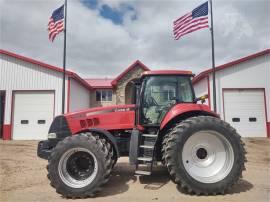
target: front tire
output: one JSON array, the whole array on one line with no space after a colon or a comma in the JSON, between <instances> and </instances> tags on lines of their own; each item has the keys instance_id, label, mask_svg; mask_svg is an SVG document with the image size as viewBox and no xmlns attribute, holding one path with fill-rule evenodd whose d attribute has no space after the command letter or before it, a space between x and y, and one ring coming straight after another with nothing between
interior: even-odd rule
<instances>
[{"instance_id":1,"label":"front tire","mask_svg":"<svg viewBox=\"0 0 270 202\"><path fill-rule=\"evenodd\" d=\"M236 183L241 176L244 169L245 155L244 145L241 140L240 135L227 123L215 117L203 116L193 117L183 121L174 127L168 134L163 145L165 163L173 181L180 185L181 188L186 190L190 193L194 193L198 195L202 194L207 195L224 194L232 185Z\"/></svg>"},{"instance_id":2,"label":"front tire","mask_svg":"<svg viewBox=\"0 0 270 202\"><path fill-rule=\"evenodd\" d=\"M110 148L110 144L103 139L90 133L84 133L65 138L65 139L57 144L52 153L49 159L48 170L48 177L51 182L51 186L55 188L56 192L68 198L81 198L92 197L101 190L101 186L105 184L109 179L113 164L112 159L112 153Z\"/></svg>"}]
</instances>

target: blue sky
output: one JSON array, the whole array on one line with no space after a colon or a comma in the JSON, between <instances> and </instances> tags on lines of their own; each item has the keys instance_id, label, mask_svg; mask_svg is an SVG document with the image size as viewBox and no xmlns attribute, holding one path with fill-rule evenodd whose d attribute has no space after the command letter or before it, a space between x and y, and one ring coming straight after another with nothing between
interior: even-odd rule
<instances>
[{"instance_id":1,"label":"blue sky","mask_svg":"<svg viewBox=\"0 0 270 202\"><path fill-rule=\"evenodd\" d=\"M81 0L81 4L82 3L86 6L91 9L96 9L98 5L98 1L96 0Z\"/></svg>"},{"instance_id":2,"label":"blue sky","mask_svg":"<svg viewBox=\"0 0 270 202\"><path fill-rule=\"evenodd\" d=\"M99 12L100 16L104 18L112 21L115 25L123 24L123 18L126 13L126 12L131 11L135 11L135 10L132 6L127 3L123 3L119 8L113 8L106 4L103 4L99 5L100 1L99 3L98 0L81 0L81 3L85 6L90 9L95 10L97 9ZM132 15L134 16L131 16L131 20L136 20L136 15Z\"/></svg>"}]
</instances>

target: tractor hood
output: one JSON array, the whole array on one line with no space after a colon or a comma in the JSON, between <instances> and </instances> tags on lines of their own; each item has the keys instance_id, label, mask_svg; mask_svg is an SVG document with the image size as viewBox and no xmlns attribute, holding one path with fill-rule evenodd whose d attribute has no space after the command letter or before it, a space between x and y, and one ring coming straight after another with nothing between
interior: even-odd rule
<instances>
[{"instance_id":1,"label":"tractor hood","mask_svg":"<svg viewBox=\"0 0 270 202\"><path fill-rule=\"evenodd\" d=\"M100 128L108 130L127 129L131 129L134 127L135 117L135 105L112 105L114 106L100 107L92 108L75 112L69 113L64 115L68 123L70 129L73 134L79 131L89 128Z\"/></svg>"}]
</instances>

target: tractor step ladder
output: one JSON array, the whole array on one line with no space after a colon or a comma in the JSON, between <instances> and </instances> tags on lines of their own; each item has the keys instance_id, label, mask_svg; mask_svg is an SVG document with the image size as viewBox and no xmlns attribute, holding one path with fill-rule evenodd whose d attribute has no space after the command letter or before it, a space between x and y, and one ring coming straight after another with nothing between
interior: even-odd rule
<instances>
[{"instance_id":1,"label":"tractor step ladder","mask_svg":"<svg viewBox=\"0 0 270 202\"><path fill-rule=\"evenodd\" d=\"M156 134L141 134L139 140L138 151L138 155L137 159L136 166L135 174L140 175L151 175L152 171L153 164L154 160L154 154L155 146L157 139L158 135Z\"/></svg>"}]
</instances>

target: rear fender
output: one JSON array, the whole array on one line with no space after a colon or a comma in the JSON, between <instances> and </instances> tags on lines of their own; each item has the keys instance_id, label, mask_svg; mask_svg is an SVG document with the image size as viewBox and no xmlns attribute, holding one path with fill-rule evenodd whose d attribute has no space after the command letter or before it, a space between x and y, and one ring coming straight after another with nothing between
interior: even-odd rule
<instances>
[{"instance_id":1,"label":"rear fender","mask_svg":"<svg viewBox=\"0 0 270 202\"><path fill-rule=\"evenodd\" d=\"M114 136L108 131L104 129L96 128L90 128L86 129L82 131L81 131L78 133L89 132L97 133L102 136L109 141L112 145L117 155L117 157L120 157L120 155L116 140Z\"/></svg>"},{"instance_id":2,"label":"rear fender","mask_svg":"<svg viewBox=\"0 0 270 202\"><path fill-rule=\"evenodd\" d=\"M167 112L167 113L163 119L160 126L160 131L161 131L167 128L176 121L181 120L182 120L195 116L203 115L207 116L211 116L218 117L219 119L219 115L210 110L210 109L208 106L200 104L178 104L171 108L171 110Z\"/></svg>"}]
</instances>

